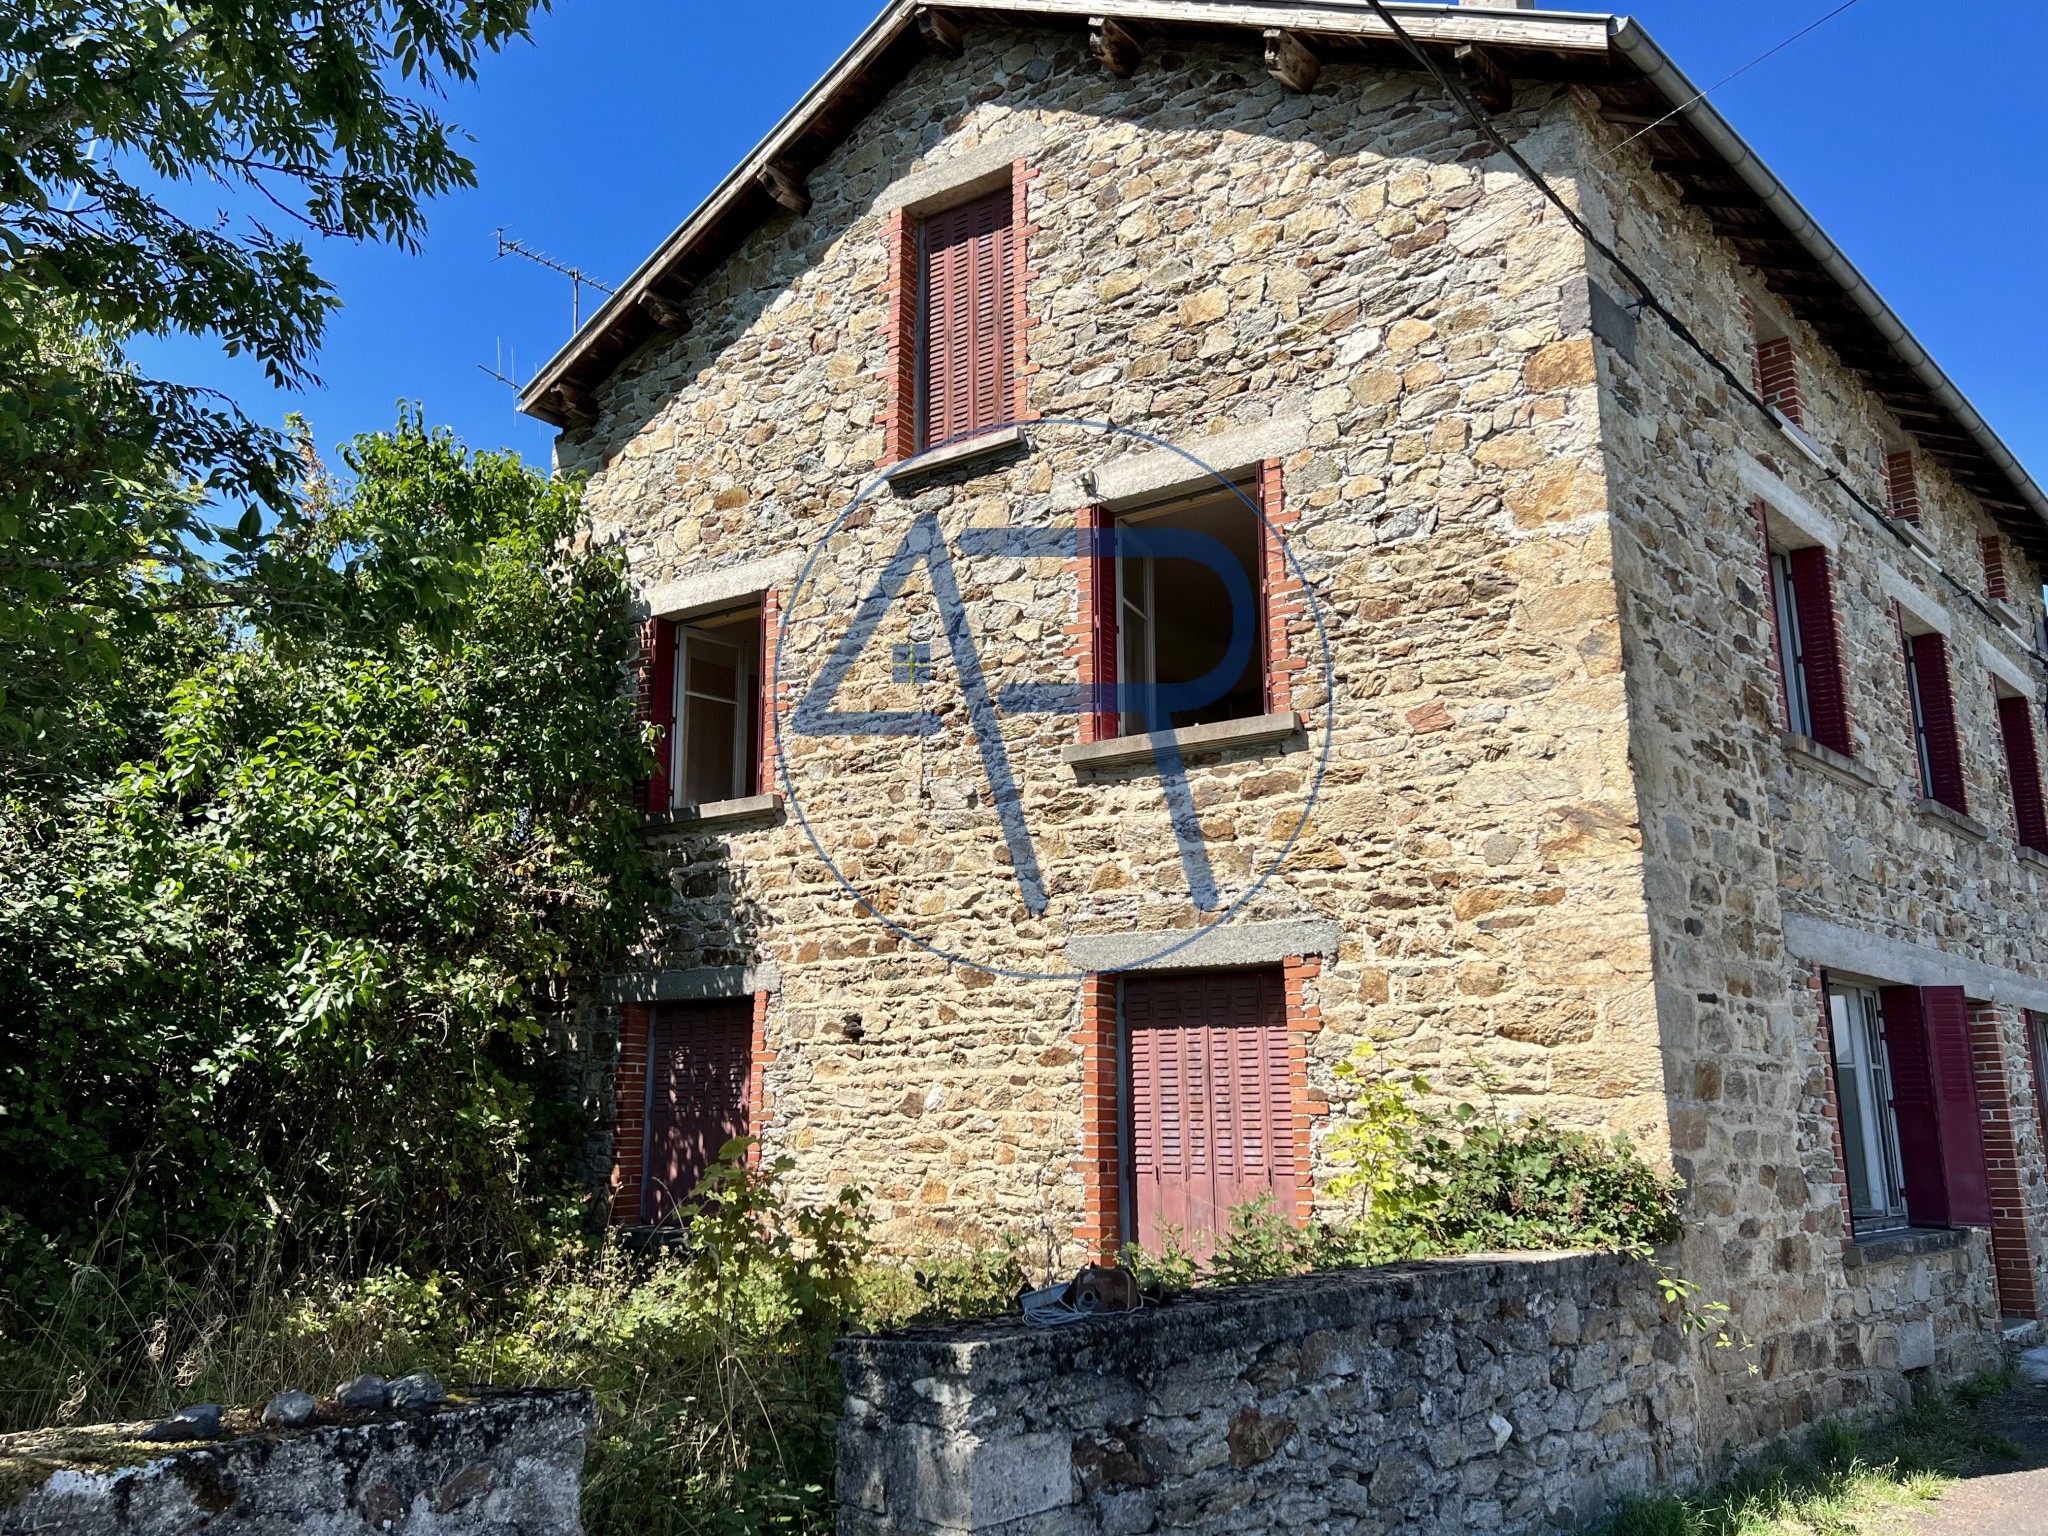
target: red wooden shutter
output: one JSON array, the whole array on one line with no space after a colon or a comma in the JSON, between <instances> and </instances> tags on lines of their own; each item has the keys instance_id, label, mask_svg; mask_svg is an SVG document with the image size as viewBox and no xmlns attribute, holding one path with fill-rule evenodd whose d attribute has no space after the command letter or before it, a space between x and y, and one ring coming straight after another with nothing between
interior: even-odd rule
<instances>
[{"instance_id":1,"label":"red wooden shutter","mask_svg":"<svg viewBox=\"0 0 2048 1536\"><path fill-rule=\"evenodd\" d=\"M1795 550L1789 556L1805 686L1814 739L1846 756L1852 753L1829 565L1826 551L1818 546Z\"/></svg>"},{"instance_id":2,"label":"red wooden shutter","mask_svg":"<svg viewBox=\"0 0 2048 1536\"><path fill-rule=\"evenodd\" d=\"M1892 1078L1894 1103L1909 1215L1916 1225L1990 1225L1991 1216L1988 1178L1966 1001L1961 987L1885 988L1882 1003Z\"/></svg>"},{"instance_id":3,"label":"red wooden shutter","mask_svg":"<svg viewBox=\"0 0 2048 1536\"><path fill-rule=\"evenodd\" d=\"M2000 723L2012 792L2017 834L2021 845L2048 853L2048 811L2045 807L2034 731L2027 699L2012 697L1998 700Z\"/></svg>"},{"instance_id":4,"label":"red wooden shutter","mask_svg":"<svg viewBox=\"0 0 2048 1536\"><path fill-rule=\"evenodd\" d=\"M1001 425L1011 418L1014 386L1014 260L1012 191L1007 188L929 218L924 226L923 446L932 446Z\"/></svg>"},{"instance_id":5,"label":"red wooden shutter","mask_svg":"<svg viewBox=\"0 0 2048 1536\"><path fill-rule=\"evenodd\" d=\"M1913 668L1930 780L1926 787L1931 798L1961 813L1968 809L1945 641L1943 636L1931 632L1910 638L1910 661Z\"/></svg>"},{"instance_id":6,"label":"red wooden shutter","mask_svg":"<svg viewBox=\"0 0 2048 1536\"><path fill-rule=\"evenodd\" d=\"M753 1025L753 1000L746 998L704 1003L662 1005L657 1009L651 1032L645 1172L642 1199L642 1220L659 1223L674 1218L726 1142L748 1134L748 1103Z\"/></svg>"},{"instance_id":7,"label":"red wooden shutter","mask_svg":"<svg viewBox=\"0 0 2048 1536\"><path fill-rule=\"evenodd\" d=\"M640 667L639 715L642 721L656 726L659 735L654 745L658 764L643 790L643 810L667 811L673 803L671 775L672 743L674 732L674 675L676 648L676 624L665 619L649 619L641 625L642 657Z\"/></svg>"},{"instance_id":8,"label":"red wooden shutter","mask_svg":"<svg viewBox=\"0 0 2048 1536\"><path fill-rule=\"evenodd\" d=\"M1929 1039L1921 993L1917 988L1884 988L1881 1000L1902 1173L1909 1217L1918 1226L1945 1226L1949 1219L1947 1189L1941 1173L1942 1157L1939 1117L1929 1055Z\"/></svg>"},{"instance_id":9,"label":"red wooden shutter","mask_svg":"<svg viewBox=\"0 0 2048 1536\"><path fill-rule=\"evenodd\" d=\"M1129 977L1124 982L1124 1014L1129 1068L1130 1160L1137 1241L1156 1248L1172 1226L1192 1252L1206 1256L1235 1208L1266 1194L1291 1218L1296 1195L1284 981L1277 969Z\"/></svg>"},{"instance_id":10,"label":"red wooden shutter","mask_svg":"<svg viewBox=\"0 0 2048 1536\"><path fill-rule=\"evenodd\" d=\"M1116 703L1119 602L1114 541L1114 519L1108 508L1098 505L1088 509L1083 525L1083 538L1093 545L1082 552L1088 561L1091 611L1088 618L1093 696L1083 704L1092 717L1091 738L1099 742L1119 735L1121 717Z\"/></svg>"}]
</instances>

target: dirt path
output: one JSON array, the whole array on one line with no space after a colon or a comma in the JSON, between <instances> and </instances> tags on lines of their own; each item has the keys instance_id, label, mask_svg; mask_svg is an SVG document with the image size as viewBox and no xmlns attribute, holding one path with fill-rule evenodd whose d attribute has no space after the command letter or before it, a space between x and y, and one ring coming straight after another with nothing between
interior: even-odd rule
<instances>
[{"instance_id":1,"label":"dirt path","mask_svg":"<svg viewBox=\"0 0 2048 1536\"><path fill-rule=\"evenodd\" d=\"M1928 1512L1912 1517L1902 1528L1902 1536L2048 1536L2048 1385L2024 1382L1979 1403L1974 1416L1984 1430L2004 1436L2020 1454L2019 1459L1985 1456L1959 1470L1960 1481Z\"/></svg>"}]
</instances>

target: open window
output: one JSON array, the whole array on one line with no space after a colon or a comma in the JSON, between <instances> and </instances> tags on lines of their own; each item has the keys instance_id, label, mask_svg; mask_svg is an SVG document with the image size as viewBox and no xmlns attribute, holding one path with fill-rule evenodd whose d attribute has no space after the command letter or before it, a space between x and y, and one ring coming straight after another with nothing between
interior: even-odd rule
<instances>
[{"instance_id":1,"label":"open window","mask_svg":"<svg viewBox=\"0 0 2048 1536\"><path fill-rule=\"evenodd\" d=\"M1120 515L1113 521L1116 537L1114 624L1104 626L1097 643L1113 646L1114 668L1104 668L1125 688L1149 686L1178 691L1181 703L1165 712L1175 729L1261 715L1267 707L1262 525L1247 496L1232 490L1220 491ZM1230 586L1217 566L1226 560L1235 564L1251 597L1247 636L1236 635ZM1123 734L1135 734L1149 729L1141 711L1125 710L1118 725ZM1215 678L1238 644L1250 641L1234 677ZM1171 690L1163 702L1177 703Z\"/></svg>"},{"instance_id":2,"label":"open window","mask_svg":"<svg viewBox=\"0 0 2048 1536\"><path fill-rule=\"evenodd\" d=\"M1962 814L1968 809L1959 733L1945 636L1930 629L1914 632L1919 621L1907 614L1903 621L1909 698L1917 759L1924 796Z\"/></svg>"},{"instance_id":3,"label":"open window","mask_svg":"<svg viewBox=\"0 0 2048 1536\"><path fill-rule=\"evenodd\" d=\"M1827 988L1840 1123L1853 1221L1858 1235L1905 1225L1928 1227L1990 1225L1991 1217L1988 1170L1967 1001L1962 988L1858 985L1831 976Z\"/></svg>"},{"instance_id":4,"label":"open window","mask_svg":"<svg viewBox=\"0 0 2048 1536\"><path fill-rule=\"evenodd\" d=\"M1828 990L1840 1122L1853 1221L1859 1233L1903 1225L1908 1219L1891 1082L1891 1071L1879 994L1873 989L1831 984Z\"/></svg>"},{"instance_id":5,"label":"open window","mask_svg":"<svg viewBox=\"0 0 2048 1536\"><path fill-rule=\"evenodd\" d=\"M656 749L659 769L646 788L645 809L655 812L714 804L755 795L760 792L762 609L755 604L685 620L649 620L644 645L642 708L661 737Z\"/></svg>"},{"instance_id":6,"label":"open window","mask_svg":"<svg viewBox=\"0 0 2048 1536\"><path fill-rule=\"evenodd\" d=\"M1773 617L1788 730L1846 755L1853 755L1839 647L1831 571L1827 551L1818 545L1788 548L1773 534L1769 551L1772 583Z\"/></svg>"}]
</instances>

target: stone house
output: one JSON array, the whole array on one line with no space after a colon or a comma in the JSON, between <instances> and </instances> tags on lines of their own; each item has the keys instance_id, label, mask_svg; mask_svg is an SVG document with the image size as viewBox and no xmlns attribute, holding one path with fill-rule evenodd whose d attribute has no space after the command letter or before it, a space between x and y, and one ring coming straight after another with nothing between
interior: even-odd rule
<instances>
[{"instance_id":1,"label":"stone house","mask_svg":"<svg viewBox=\"0 0 2048 1536\"><path fill-rule=\"evenodd\" d=\"M642 700L666 759L647 791L648 835L674 890L666 921L603 999L616 1033L611 1199L619 1222L661 1222L724 1137L747 1131L811 1194L866 1184L884 1241L906 1251L1018 1233L1048 1266L1176 1228L1198 1235L1259 1194L1304 1217L1328 1196L1323 1138L1349 1091L1337 1068L1364 1038L1458 1094L1634 1136L1689 1185L1683 1268L1757 1344L1707 1359L1702 1416L1742 1441L1896 1392L1905 1369L1973 1369L1997 1327L2048 1302L2042 1075L2048 856L2039 773L2048 499L1839 251L1639 27L1611 16L1351 0L1032 0L926 8L898 0L527 388L523 408L560 426L559 467L588 478L589 537L622 550L646 607Z\"/></svg>"}]
</instances>

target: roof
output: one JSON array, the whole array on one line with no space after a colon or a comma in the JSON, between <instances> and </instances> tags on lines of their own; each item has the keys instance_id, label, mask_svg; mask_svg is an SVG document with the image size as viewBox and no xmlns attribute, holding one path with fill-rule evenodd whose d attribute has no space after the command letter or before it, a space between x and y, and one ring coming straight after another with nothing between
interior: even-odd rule
<instances>
[{"instance_id":1,"label":"roof","mask_svg":"<svg viewBox=\"0 0 2048 1536\"><path fill-rule=\"evenodd\" d=\"M1609 120L1635 129L1655 171L1670 178L1791 311L1811 327L2040 565L2048 566L2048 496L1849 261L1718 112L1631 18L1608 15L1401 2L1388 5L1414 40L1446 58L1467 44L1510 77L1570 83L1591 89ZM1108 17L1141 41L1236 36L1275 29L1296 33L1320 58L1413 69L1414 61L1364 0L975 0L938 9L910 0L895 0L753 151L632 275L522 391L520 410L561 426L585 408L589 393L665 325L682 325L688 295L764 221L806 203L803 180L928 52L958 52L959 30L981 22L1085 30L1094 18Z\"/></svg>"}]
</instances>

